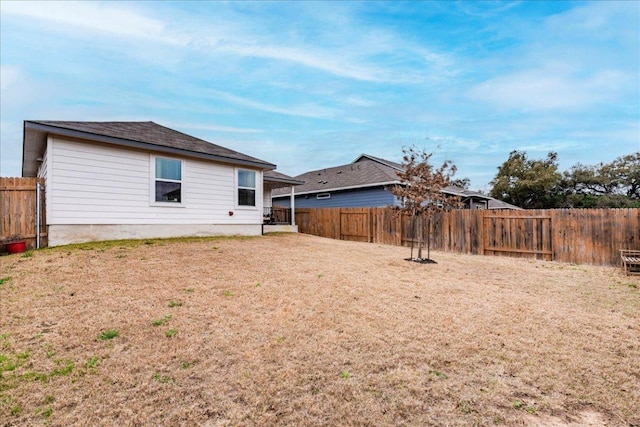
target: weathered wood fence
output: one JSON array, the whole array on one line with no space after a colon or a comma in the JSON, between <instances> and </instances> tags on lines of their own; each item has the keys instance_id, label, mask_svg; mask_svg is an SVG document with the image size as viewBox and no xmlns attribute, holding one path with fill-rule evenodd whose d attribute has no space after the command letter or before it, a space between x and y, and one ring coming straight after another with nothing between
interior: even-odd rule
<instances>
[{"instance_id":1,"label":"weathered wood fence","mask_svg":"<svg viewBox=\"0 0 640 427\"><path fill-rule=\"evenodd\" d=\"M44 181L37 178L0 178L0 252L5 252L4 243L12 238L17 237L25 240L27 249L36 248L37 218L37 183L41 185L40 198L40 230L41 246L46 246L47 240Z\"/></svg>"},{"instance_id":2,"label":"weathered wood fence","mask_svg":"<svg viewBox=\"0 0 640 427\"><path fill-rule=\"evenodd\" d=\"M425 237L430 227L430 246L435 250L460 253L530 257L580 264L615 265L620 264L619 249L640 249L640 209L553 209L549 210L498 211L484 210L455 210L437 214L431 219L431 228L427 220L423 221ZM329 238L406 246L411 245L414 223L412 218L387 208L323 208L319 209L297 208L296 221L300 232Z\"/></svg>"}]
</instances>

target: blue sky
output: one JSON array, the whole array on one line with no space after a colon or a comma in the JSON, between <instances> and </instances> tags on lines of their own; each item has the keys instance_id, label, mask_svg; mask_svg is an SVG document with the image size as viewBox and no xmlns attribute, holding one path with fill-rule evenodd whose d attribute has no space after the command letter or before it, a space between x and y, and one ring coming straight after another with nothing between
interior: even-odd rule
<instances>
[{"instance_id":1,"label":"blue sky","mask_svg":"<svg viewBox=\"0 0 640 427\"><path fill-rule=\"evenodd\" d=\"M1 176L20 176L24 119L96 121L152 121L277 164L279 171L290 175L351 162L362 152L400 162L403 146L413 145L434 152L436 162L449 158L458 166L458 178L470 177L472 189L488 190L497 168L513 149L525 150L531 158L543 158L551 150L558 152L561 170L578 163L593 164L640 150L640 2L552 2L534 1L492 2L451 1L407 2L24 2L0 2L0 150Z\"/></svg>"}]
</instances>

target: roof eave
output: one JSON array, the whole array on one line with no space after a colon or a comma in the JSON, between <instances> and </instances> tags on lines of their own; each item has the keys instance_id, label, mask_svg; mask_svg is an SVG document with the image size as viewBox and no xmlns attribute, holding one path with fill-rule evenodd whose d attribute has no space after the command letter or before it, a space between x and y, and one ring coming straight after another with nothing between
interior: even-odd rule
<instances>
[{"instance_id":1,"label":"roof eave","mask_svg":"<svg viewBox=\"0 0 640 427\"><path fill-rule=\"evenodd\" d=\"M287 178L271 177L264 176L263 179L266 182L272 182L283 183L293 185L302 185L306 182L305 181L297 180L292 178L290 179Z\"/></svg>"},{"instance_id":2,"label":"roof eave","mask_svg":"<svg viewBox=\"0 0 640 427\"><path fill-rule=\"evenodd\" d=\"M402 183L399 181L391 181L387 182L382 182L360 185L341 187L322 189L318 189L299 192L295 192L296 195L302 195L320 193L338 191L343 191L352 189L367 188L379 186L392 185L397 185ZM280 197L285 195L275 195L272 197Z\"/></svg>"}]
</instances>

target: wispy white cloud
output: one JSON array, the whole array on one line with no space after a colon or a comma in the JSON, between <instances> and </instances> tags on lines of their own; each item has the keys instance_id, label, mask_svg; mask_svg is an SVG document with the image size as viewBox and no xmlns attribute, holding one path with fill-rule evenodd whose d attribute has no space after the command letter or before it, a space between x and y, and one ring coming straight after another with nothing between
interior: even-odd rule
<instances>
[{"instance_id":1,"label":"wispy white cloud","mask_svg":"<svg viewBox=\"0 0 640 427\"><path fill-rule=\"evenodd\" d=\"M249 134L253 134L264 133L264 130L260 129L246 128L241 127L225 126L212 125L199 123L171 122L167 122L166 125L170 127L175 127L184 129L199 130L204 130L209 131L226 133Z\"/></svg>"},{"instance_id":2,"label":"wispy white cloud","mask_svg":"<svg viewBox=\"0 0 640 427\"><path fill-rule=\"evenodd\" d=\"M459 0L455 2L457 9L466 14L474 17L483 18L489 18L513 8L519 5L522 1L499 1L495 0L491 1L476 2Z\"/></svg>"},{"instance_id":3,"label":"wispy white cloud","mask_svg":"<svg viewBox=\"0 0 640 427\"><path fill-rule=\"evenodd\" d=\"M640 4L636 1L609 1L605 2L590 2L570 9L565 12L551 16L547 19L545 24L548 31L552 32L555 36L573 39L584 39L584 38L601 40L614 39L620 40L625 39L634 44L638 42L637 35L637 29L640 22Z\"/></svg>"},{"instance_id":4,"label":"wispy white cloud","mask_svg":"<svg viewBox=\"0 0 640 427\"><path fill-rule=\"evenodd\" d=\"M284 46L266 46L257 44L253 45L249 44L223 44L215 47L220 51L240 55L287 61L332 74L338 76L350 78L357 80L376 82L384 82L390 79L385 73L378 70L374 67L369 67L347 61L338 57L334 54L326 54L313 48L307 49L302 49Z\"/></svg>"},{"instance_id":5,"label":"wispy white cloud","mask_svg":"<svg viewBox=\"0 0 640 427\"><path fill-rule=\"evenodd\" d=\"M2 13L52 22L67 31L69 27L90 32L99 32L121 37L132 37L159 41L164 43L177 44L185 43L184 39L179 37L175 34L168 34L164 23L156 19L150 18L121 3L70 2L30 1L19 2L10 1L2 3Z\"/></svg>"},{"instance_id":6,"label":"wispy white cloud","mask_svg":"<svg viewBox=\"0 0 640 427\"><path fill-rule=\"evenodd\" d=\"M392 82L410 84L419 83L432 78L436 73L417 72L412 67L418 60L427 70L431 67L442 67L449 62L445 55L417 46L381 29L377 31L367 30L367 38L363 37L359 28L350 20L342 18L341 36L350 43L334 44L328 49L321 47L322 40L305 41L295 37L265 37L265 29L247 24L218 19L214 22L196 21L189 27L176 20L171 22L159 13L152 17L128 3L111 2L7 2L3 3L3 13L50 22L55 25L53 29L66 32L70 29L116 37L142 39L196 50L207 56L223 54L282 61L341 77L365 82L386 83ZM322 18L317 18L313 25L322 26ZM380 61L383 56L388 56L388 65ZM411 62L404 68L400 62Z\"/></svg>"},{"instance_id":7,"label":"wispy white cloud","mask_svg":"<svg viewBox=\"0 0 640 427\"><path fill-rule=\"evenodd\" d=\"M21 111L26 108L34 110L38 107L45 108L45 104L38 102L44 97L50 97L57 98L60 94L60 89L43 81L35 79L27 74L22 67L11 65L1 65L0 70L1 93L0 100L1 109L4 117L11 115L15 111Z\"/></svg>"},{"instance_id":8,"label":"wispy white cloud","mask_svg":"<svg viewBox=\"0 0 640 427\"><path fill-rule=\"evenodd\" d=\"M15 66L3 65L0 68L0 89L3 93L8 90L12 87L18 82L19 78L19 68Z\"/></svg>"},{"instance_id":9,"label":"wispy white cloud","mask_svg":"<svg viewBox=\"0 0 640 427\"><path fill-rule=\"evenodd\" d=\"M243 106L262 111L279 114L312 118L330 118L335 116L336 112L335 110L310 103L300 104L287 107L282 107L234 95L230 93L221 92L217 92L217 94L220 98L238 105Z\"/></svg>"},{"instance_id":10,"label":"wispy white cloud","mask_svg":"<svg viewBox=\"0 0 640 427\"><path fill-rule=\"evenodd\" d=\"M640 81L637 76L640 69L640 52L638 48L640 17L640 2L591 2L547 17L519 34L522 40L516 49L506 49L495 53L490 64L496 67L495 71L471 87L468 93L471 99L502 109L512 109L523 112L584 111L610 104L619 105L628 101L630 93L640 97ZM611 49L614 45L623 49Z\"/></svg>"},{"instance_id":11,"label":"wispy white cloud","mask_svg":"<svg viewBox=\"0 0 640 427\"><path fill-rule=\"evenodd\" d=\"M343 102L349 105L355 106L358 107L371 107L379 104L377 103L379 102L373 101L359 96L351 95L353 96L349 96L343 100Z\"/></svg>"},{"instance_id":12,"label":"wispy white cloud","mask_svg":"<svg viewBox=\"0 0 640 427\"><path fill-rule=\"evenodd\" d=\"M497 77L484 82L471 89L470 94L473 99L493 104L501 108L514 109L526 112L565 109L576 109L581 110L613 100L633 77L617 71L611 70L600 71L593 75L585 77L581 76L577 73L556 73L549 69L538 69L536 70L524 71Z\"/></svg>"}]
</instances>

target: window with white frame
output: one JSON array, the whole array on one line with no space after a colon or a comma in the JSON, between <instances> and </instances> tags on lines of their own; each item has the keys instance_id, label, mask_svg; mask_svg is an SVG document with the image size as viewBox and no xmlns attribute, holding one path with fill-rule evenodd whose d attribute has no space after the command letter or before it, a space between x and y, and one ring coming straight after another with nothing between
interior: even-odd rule
<instances>
[{"instance_id":1,"label":"window with white frame","mask_svg":"<svg viewBox=\"0 0 640 427\"><path fill-rule=\"evenodd\" d=\"M238 206L245 206L256 207L256 172L247 170L237 170L237 182Z\"/></svg>"},{"instance_id":2,"label":"window with white frame","mask_svg":"<svg viewBox=\"0 0 640 427\"><path fill-rule=\"evenodd\" d=\"M182 161L168 158L155 157L155 174L154 178L155 186L155 202L182 203Z\"/></svg>"}]
</instances>

